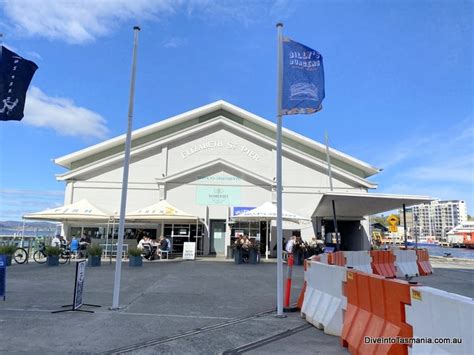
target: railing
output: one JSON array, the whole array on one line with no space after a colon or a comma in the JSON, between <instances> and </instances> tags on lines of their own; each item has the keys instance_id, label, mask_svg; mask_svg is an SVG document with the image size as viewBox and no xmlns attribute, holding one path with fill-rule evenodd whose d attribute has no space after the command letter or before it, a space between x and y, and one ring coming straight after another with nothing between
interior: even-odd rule
<instances>
[{"instance_id":1,"label":"railing","mask_svg":"<svg viewBox=\"0 0 474 355\"><path fill-rule=\"evenodd\" d=\"M100 244L101 248L102 246L103 253L103 257L116 257L117 251L117 245L115 244ZM128 255L128 246L127 244L123 244L122 257L124 257Z\"/></svg>"}]
</instances>

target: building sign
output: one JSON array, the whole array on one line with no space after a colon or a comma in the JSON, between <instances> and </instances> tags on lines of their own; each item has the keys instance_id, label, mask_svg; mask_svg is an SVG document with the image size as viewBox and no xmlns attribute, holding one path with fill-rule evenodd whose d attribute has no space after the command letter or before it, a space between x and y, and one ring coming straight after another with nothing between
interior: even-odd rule
<instances>
[{"instance_id":1,"label":"building sign","mask_svg":"<svg viewBox=\"0 0 474 355\"><path fill-rule=\"evenodd\" d=\"M233 207L233 211L232 215L235 216L237 216L241 214L249 211L255 209L255 207L242 207L238 206L240 207Z\"/></svg>"},{"instance_id":2,"label":"building sign","mask_svg":"<svg viewBox=\"0 0 474 355\"><path fill-rule=\"evenodd\" d=\"M222 140L214 140L204 141L204 140L199 143L194 145L187 148L181 152L181 158L185 159L191 156L196 153L206 150L213 149L223 149L228 150L237 151L253 160L257 161L261 160L262 156L244 144L239 144L231 141L226 142Z\"/></svg>"},{"instance_id":3,"label":"building sign","mask_svg":"<svg viewBox=\"0 0 474 355\"><path fill-rule=\"evenodd\" d=\"M183 249L183 260L195 260L195 256L196 244L195 242L184 242Z\"/></svg>"},{"instance_id":4,"label":"building sign","mask_svg":"<svg viewBox=\"0 0 474 355\"><path fill-rule=\"evenodd\" d=\"M239 205L241 200L241 188L232 186L196 186L196 203L200 205L227 205L225 206Z\"/></svg>"}]
</instances>

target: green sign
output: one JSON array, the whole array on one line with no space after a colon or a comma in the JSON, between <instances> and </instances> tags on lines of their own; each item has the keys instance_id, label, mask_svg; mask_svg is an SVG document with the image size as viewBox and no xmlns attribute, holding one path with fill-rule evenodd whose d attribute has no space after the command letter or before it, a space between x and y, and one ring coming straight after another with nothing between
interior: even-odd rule
<instances>
[{"instance_id":1,"label":"green sign","mask_svg":"<svg viewBox=\"0 0 474 355\"><path fill-rule=\"evenodd\" d=\"M197 204L202 205L224 205L231 206L240 205L241 197L241 191L240 187L226 186L197 186L196 195Z\"/></svg>"}]
</instances>

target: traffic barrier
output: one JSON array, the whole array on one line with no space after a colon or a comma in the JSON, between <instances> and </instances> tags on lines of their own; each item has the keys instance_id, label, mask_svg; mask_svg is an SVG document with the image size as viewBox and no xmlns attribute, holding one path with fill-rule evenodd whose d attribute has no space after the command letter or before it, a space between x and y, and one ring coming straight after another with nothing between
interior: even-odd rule
<instances>
[{"instance_id":1,"label":"traffic barrier","mask_svg":"<svg viewBox=\"0 0 474 355\"><path fill-rule=\"evenodd\" d=\"M301 291L297 301L297 305L296 308L300 310L302 309L302 307L304 300L304 296L306 288L306 279L307 263L309 262L308 260L304 260L304 279ZM317 260L316 260L314 261L319 261Z\"/></svg>"},{"instance_id":2,"label":"traffic barrier","mask_svg":"<svg viewBox=\"0 0 474 355\"><path fill-rule=\"evenodd\" d=\"M417 255L415 250L406 250L394 249L393 253L395 256L395 262L397 277L408 277L419 276L417 261Z\"/></svg>"},{"instance_id":3,"label":"traffic barrier","mask_svg":"<svg viewBox=\"0 0 474 355\"><path fill-rule=\"evenodd\" d=\"M372 260L371 256L369 251L344 251L345 262L345 266L370 274L372 274L371 260Z\"/></svg>"},{"instance_id":4,"label":"traffic barrier","mask_svg":"<svg viewBox=\"0 0 474 355\"><path fill-rule=\"evenodd\" d=\"M336 252L335 252L328 254L328 263L332 265L345 266L346 264L346 260L344 254L344 252L340 251Z\"/></svg>"},{"instance_id":5,"label":"traffic barrier","mask_svg":"<svg viewBox=\"0 0 474 355\"><path fill-rule=\"evenodd\" d=\"M420 250L416 250L417 258L417 264L420 276L425 276L433 273L432 267L430 263L429 256L427 249L418 249Z\"/></svg>"},{"instance_id":6,"label":"traffic barrier","mask_svg":"<svg viewBox=\"0 0 474 355\"><path fill-rule=\"evenodd\" d=\"M320 259L320 263L321 262L325 264L329 264L329 260L328 259L330 254L328 253L324 253L319 255Z\"/></svg>"},{"instance_id":7,"label":"traffic barrier","mask_svg":"<svg viewBox=\"0 0 474 355\"><path fill-rule=\"evenodd\" d=\"M412 336L412 327L405 323L404 305L410 303L410 285L406 281L387 279L378 275L371 275L356 271L348 271L344 288L344 292L347 298L347 306L344 316L343 330L341 336L341 342L344 347L348 347L349 351L353 354L397 354L408 355L408 345L389 341L398 337L408 338Z\"/></svg>"},{"instance_id":8,"label":"traffic barrier","mask_svg":"<svg viewBox=\"0 0 474 355\"><path fill-rule=\"evenodd\" d=\"M415 354L472 354L474 349L474 343L472 335L472 331L474 323L474 303L473 299L441 290L429 287L413 287L411 290L411 306L406 306L406 320L413 328L413 335L414 339L430 339L431 343L427 342L423 343L414 341L410 353ZM440 343L439 339L443 339Z\"/></svg>"},{"instance_id":9,"label":"traffic barrier","mask_svg":"<svg viewBox=\"0 0 474 355\"><path fill-rule=\"evenodd\" d=\"M346 307L346 299L342 291L343 282L345 281L346 273L345 268L338 266L330 265L318 262L308 262L305 276L307 283L304 299L301 311L301 316L319 329L324 329L325 334L337 335L341 335L343 319L342 309Z\"/></svg>"},{"instance_id":10,"label":"traffic barrier","mask_svg":"<svg viewBox=\"0 0 474 355\"><path fill-rule=\"evenodd\" d=\"M372 264L371 264L374 275L375 274L387 277L394 278L396 277L395 258L391 251L377 250L372 250L370 253L372 257Z\"/></svg>"}]
</instances>

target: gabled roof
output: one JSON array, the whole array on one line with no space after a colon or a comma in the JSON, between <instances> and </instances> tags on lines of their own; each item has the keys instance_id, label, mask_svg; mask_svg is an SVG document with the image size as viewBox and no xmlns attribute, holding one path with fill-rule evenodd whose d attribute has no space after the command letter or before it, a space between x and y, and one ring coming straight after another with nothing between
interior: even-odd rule
<instances>
[{"instance_id":1,"label":"gabled roof","mask_svg":"<svg viewBox=\"0 0 474 355\"><path fill-rule=\"evenodd\" d=\"M157 177L156 181L171 182L178 180L187 176L194 176L197 172L201 171L215 167L226 169L233 171L242 176L249 177L260 182L261 184L271 186L275 184L274 180L269 179L258 174L241 167L235 167L235 165L223 159L216 159L178 173L170 175L161 179Z\"/></svg>"},{"instance_id":2,"label":"gabled roof","mask_svg":"<svg viewBox=\"0 0 474 355\"><path fill-rule=\"evenodd\" d=\"M276 124L224 101L220 100L215 102L178 115L136 130L132 132L132 150L138 151L142 147L148 146L152 142L161 140L179 134L179 132L199 125L218 116L222 116L244 127L265 136L274 142L276 134ZM125 134L53 160L55 163L71 170L80 170L99 163L112 157L123 154L125 139ZM310 156L317 157L321 160L325 161L325 146L320 143L287 129L283 128L282 137L284 149L291 147ZM331 148L330 153L333 166L345 170L362 179L378 173L379 169L343 153ZM60 180L65 180L72 171L60 176Z\"/></svg>"}]
</instances>

